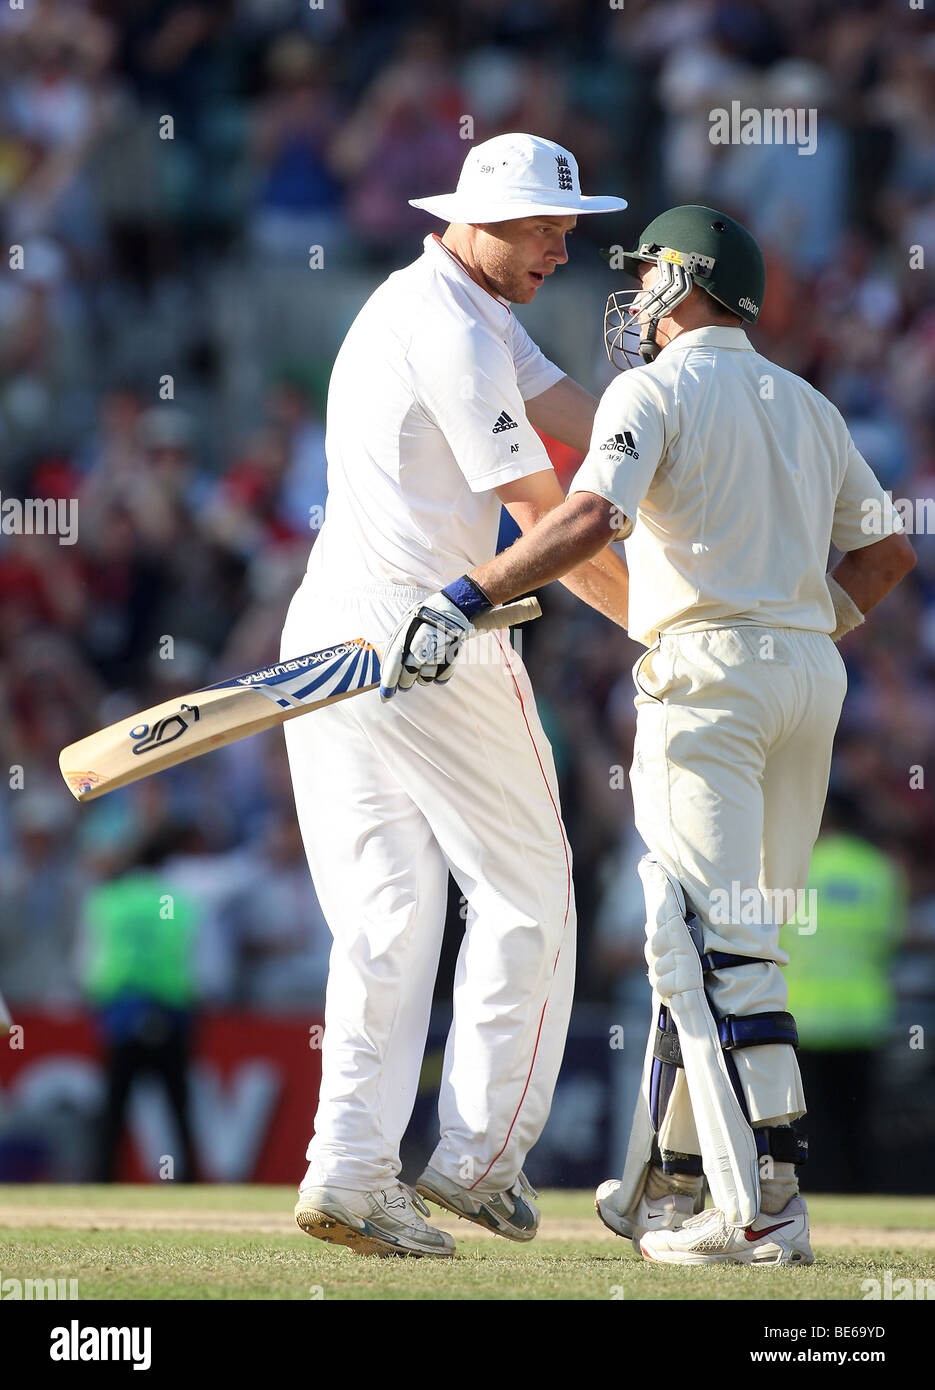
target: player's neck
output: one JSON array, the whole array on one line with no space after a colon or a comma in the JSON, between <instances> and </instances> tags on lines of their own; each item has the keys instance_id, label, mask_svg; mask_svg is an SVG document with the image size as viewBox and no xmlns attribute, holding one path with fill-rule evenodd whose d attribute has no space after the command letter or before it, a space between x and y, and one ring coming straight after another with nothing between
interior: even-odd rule
<instances>
[{"instance_id":1,"label":"player's neck","mask_svg":"<svg viewBox=\"0 0 935 1390\"><path fill-rule=\"evenodd\" d=\"M474 257L471 241L457 225L451 223L442 236L435 239L461 266L471 279L487 292L500 301L501 297L496 288L487 278Z\"/></svg>"},{"instance_id":2,"label":"player's neck","mask_svg":"<svg viewBox=\"0 0 935 1390\"><path fill-rule=\"evenodd\" d=\"M678 322L675 318L665 317L659 321L656 336L656 340L661 350L684 334L704 327L723 328L731 328L740 326L739 322L728 322L716 320L709 318L702 318L698 321Z\"/></svg>"}]
</instances>

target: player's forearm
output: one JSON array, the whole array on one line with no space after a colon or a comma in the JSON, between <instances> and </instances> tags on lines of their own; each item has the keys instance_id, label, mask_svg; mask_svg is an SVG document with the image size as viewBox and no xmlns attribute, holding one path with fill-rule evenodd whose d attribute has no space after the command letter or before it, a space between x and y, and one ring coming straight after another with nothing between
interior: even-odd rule
<instances>
[{"instance_id":1,"label":"player's forearm","mask_svg":"<svg viewBox=\"0 0 935 1390\"><path fill-rule=\"evenodd\" d=\"M864 615L885 597L916 563L915 551L908 540L903 534L889 536L862 549L846 554L833 571L833 576Z\"/></svg>"},{"instance_id":2,"label":"player's forearm","mask_svg":"<svg viewBox=\"0 0 935 1390\"><path fill-rule=\"evenodd\" d=\"M618 552L608 546L596 554L591 560L562 577L561 581L570 592L625 629L627 624L629 579L626 562Z\"/></svg>"},{"instance_id":3,"label":"player's forearm","mask_svg":"<svg viewBox=\"0 0 935 1390\"><path fill-rule=\"evenodd\" d=\"M527 417L537 430L584 454L588 451L595 412L598 404L597 399L570 377L566 376L542 393L526 402Z\"/></svg>"},{"instance_id":4,"label":"player's forearm","mask_svg":"<svg viewBox=\"0 0 935 1390\"><path fill-rule=\"evenodd\" d=\"M591 560L618 535L616 510L612 504L594 494L577 493L543 517L533 529L492 560L472 571L470 577L483 591L492 604L498 604L560 578Z\"/></svg>"}]
</instances>

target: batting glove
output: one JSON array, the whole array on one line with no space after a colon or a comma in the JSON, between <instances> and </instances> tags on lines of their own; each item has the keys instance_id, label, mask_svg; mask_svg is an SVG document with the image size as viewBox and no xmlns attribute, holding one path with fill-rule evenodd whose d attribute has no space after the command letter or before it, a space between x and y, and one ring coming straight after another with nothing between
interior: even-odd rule
<instances>
[{"instance_id":1,"label":"batting glove","mask_svg":"<svg viewBox=\"0 0 935 1390\"><path fill-rule=\"evenodd\" d=\"M398 690L409 690L417 680L421 685L449 680L463 640L473 632L472 619L492 606L483 591L466 575L450 585L409 608L385 646L381 663L380 697L384 702L392 698Z\"/></svg>"}]
</instances>

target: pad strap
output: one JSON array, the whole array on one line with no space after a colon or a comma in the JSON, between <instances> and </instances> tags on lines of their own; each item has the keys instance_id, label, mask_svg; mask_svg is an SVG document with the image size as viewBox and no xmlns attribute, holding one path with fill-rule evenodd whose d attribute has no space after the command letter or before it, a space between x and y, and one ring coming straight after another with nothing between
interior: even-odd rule
<instances>
[{"instance_id":1,"label":"pad strap","mask_svg":"<svg viewBox=\"0 0 935 1390\"><path fill-rule=\"evenodd\" d=\"M795 1132L791 1126L769 1126L753 1130L758 1156L771 1156L775 1162L788 1162L798 1167L803 1166L808 1160L808 1142L806 1137ZM654 1138L651 1162L665 1173L698 1177L703 1175L702 1157L698 1155L660 1149Z\"/></svg>"},{"instance_id":2,"label":"pad strap","mask_svg":"<svg viewBox=\"0 0 935 1390\"><path fill-rule=\"evenodd\" d=\"M685 1154L663 1149L660 1155L663 1173L688 1176L697 1178L703 1176L702 1155Z\"/></svg>"},{"instance_id":3,"label":"pad strap","mask_svg":"<svg viewBox=\"0 0 935 1390\"><path fill-rule=\"evenodd\" d=\"M788 1125L781 1126L769 1126L753 1130L758 1156L769 1155L777 1162L788 1162L798 1166L804 1165L808 1158L808 1141L805 1136L797 1133Z\"/></svg>"},{"instance_id":4,"label":"pad strap","mask_svg":"<svg viewBox=\"0 0 935 1390\"><path fill-rule=\"evenodd\" d=\"M703 972L708 973L717 970L752 964L769 964L770 962L760 958L741 956L719 951L713 951L701 954L701 961Z\"/></svg>"},{"instance_id":5,"label":"pad strap","mask_svg":"<svg viewBox=\"0 0 935 1390\"><path fill-rule=\"evenodd\" d=\"M702 1155L669 1150L660 1150L656 1136L653 1136L650 1162L653 1166L661 1168L666 1173L697 1177L703 1176Z\"/></svg>"},{"instance_id":6,"label":"pad strap","mask_svg":"<svg viewBox=\"0 0 935 1390\"><path fill-rule=\"evenodd\" d=\"M794 1016L787 1012L767 1012L759 1014L740 1016L729 1015L718 1021L717 1027L722 1048L726 1051L748 1046L781 1043L797 1047L798 1039ZM652 1054L658 1061L678 1067L683 1065L679 1039L666 1010L661 1010Z\"/></svg>"},{"instance_id":7,"label":"pad strap","mask_svg":"<svg viewBox=\"0 0 935 1390\"><path fill-rule=\"evenodd\" d=\"M681 1048L677 1032L657 1028L653 1052L654 1057L661 1062L670 1064L677 1067L683 1067Z\"/></svg>"},{"instance_id":8,"label":"pad strap","mask_svg":"<svg viewBox=\"0 0 935 1390\"><path fill-rule=\"evenodd\" d=\"M743 1016L729 1015L719 1020L717 1026L722 1047L725 1051L755 1045L781 1043L797 1047L798 1039L794 1017L790 1013L777 1011Z\"/></svg>"}]
</instances>

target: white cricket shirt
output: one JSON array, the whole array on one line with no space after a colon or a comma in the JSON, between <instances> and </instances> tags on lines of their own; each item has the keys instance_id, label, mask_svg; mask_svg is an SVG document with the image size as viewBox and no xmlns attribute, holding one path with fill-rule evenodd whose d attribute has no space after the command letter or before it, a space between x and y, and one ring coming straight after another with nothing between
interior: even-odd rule
<instances>
[{"instance_id":1,"label":"white cricket shirt","mask_svg":"<svg viewBox=\"0 0 935 1390\"><path fill-rule=\"evenodd\" d=\"M574 478L569 492L590 491L615 503L629 522L621 528L629 570L629 634L648 647L660 634L719 626L751 624L832 632L836 622L825 578L830 541L843 552L859 549L904 526L894 506L854 444L838 409L807 382L756 353L741 328L708 326L679 335L653 362L623 373L606 389L596 414L589 451ZM866 530L867 503L880 505L884 525Z\"/></svg>"},{"instance_id":2,"label":"white cricket shirt","mask_svg":"<svg viewBox=\"0 0 935 1390\"><path fill-rule=\"evenodd\" d=\"M480 287L435 236L428 236L420 259L389 277L366 302L351 327L335 361L328 394L326 436L328 494L324 524L309 559L308 573L317 590L344 594L389 584L437 588L494 556L502 505L493 490L501 484L552 467L545 448L526 417L524 403L560 380L565 374L542 354L503 300Z\"/></svg>"}]
</instances>

